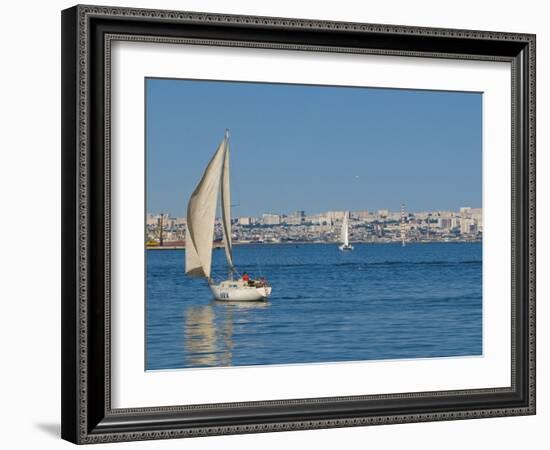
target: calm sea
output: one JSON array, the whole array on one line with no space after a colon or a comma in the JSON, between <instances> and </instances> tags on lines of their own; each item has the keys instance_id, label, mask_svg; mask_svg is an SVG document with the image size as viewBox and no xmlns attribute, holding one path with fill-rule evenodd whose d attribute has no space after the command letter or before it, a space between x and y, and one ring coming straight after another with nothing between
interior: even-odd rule
<instances>
[{"instance_id":1,"label":"calm sea","mask_svg":"<svg viewBox=\"0 0 550 450\"><path fill-rule=\"evenodd\" d=\"M403 248L398 244L356 244L354 252L341 253L336 245L314 244L284 245L242 245L234 247L234 259L239 271L248 271L253 277L264 276L273 284L273 294L268 303L224 303L214 301L204 280L184 276L184 250L147 251L146 347L146 369L326 362L477 355L482 354L482 248L480 243L432 243L427 244L410 244ZM215 250L213 273L225 279L224 251Z\"/></svg>"}]
</instances>

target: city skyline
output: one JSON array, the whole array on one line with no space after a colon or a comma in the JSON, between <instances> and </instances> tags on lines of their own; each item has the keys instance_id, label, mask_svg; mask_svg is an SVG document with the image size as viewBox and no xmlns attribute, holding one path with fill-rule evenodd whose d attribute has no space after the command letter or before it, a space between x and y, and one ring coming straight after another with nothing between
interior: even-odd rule
<instances>
[{"instance_id":1,"label":"city skyline","mask_svg":"<svg viewBox=\"0 0 550 450\"><path fill-rule=\"evenodd\" d=\"M245 216L232 218L231 235L235 243L294 243L298 242L333 243L341 240L341 229L345 216L349 216L349 237L351 241L368 243L381 242L449 242L480 241L483 233L483 213L481 208L462 207L459 211L432 211L412 212L402 209L395 211L384 209L372 212L364 211L327 211L313 215L301 210L286 214L273 214L265 213L258 217ZM149 214L146 219L146 248L184 248L186 240L186 218ZM222 222L219 217L215 222L213 241L223 240Z\"/></svg>"},{"instance_id":2,"label":"city skyline","mask_svg":"<svg viewBox=\"0 0 550 450\"><path fill-rule=\"evenodd\" d=\"M331 213L338 213L349 212L350 214L357 213L368 213L372 215L376 215L381 211L386 211L391 214L401 214L401 205L405 205L405 211L407 214L434 213L456 213L460 214L460 210L465 209L469 209L482 210L482 207L478 207L466 205L461 206L456 209L447 208L437 209L409 210L403 202L399 207L394 209L390 208L366 209L344 210L327 210L310 212L304 209L300 209L289 211L263 211L255 215L233 215L231 219L235 220L243 217L260 218L264 215L277 215L283 217L291 216L297 212L301 212L308 216L316 216ZM176 215L166 211L147 211L146 215L156 217L162 215L173 218L186 218L186 214ZM215 218L219 219L221 215L218 207Z\"/></svg>"},{"instance_id":3,"label":"city skyline","mask_svg":"<svg viewBox=\"0 0 550 450\"><path fill-rule=\"evenodd\" d=\"M396 210L404 200L412 210L452 210L464 205L481 206L481 93L468 93L361 88L305 86L252 83L147 79L147 209L184 217L188 199L227 127L231 130L231 165L233 212L235 216L256 216L264 212L301 210L305 204L309 210L377 210L393 204Z\"/></svg>"}]
</instances>

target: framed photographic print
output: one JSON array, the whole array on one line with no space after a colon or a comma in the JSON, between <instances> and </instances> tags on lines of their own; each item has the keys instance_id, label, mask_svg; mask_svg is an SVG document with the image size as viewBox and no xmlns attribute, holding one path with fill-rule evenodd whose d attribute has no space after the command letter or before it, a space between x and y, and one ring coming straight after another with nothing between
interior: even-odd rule
<instances>
[{"instance_id":1,"label":"framed photographic print","mask_svg":"<svg viewBox=\"0 0 550 450\"><path fill-rule=\"evenodd\" d=\"M535 414L535 35L91 6L76 6L62 12L62 224L62 437L76 444Z\"/></svg>"}]
</instances>

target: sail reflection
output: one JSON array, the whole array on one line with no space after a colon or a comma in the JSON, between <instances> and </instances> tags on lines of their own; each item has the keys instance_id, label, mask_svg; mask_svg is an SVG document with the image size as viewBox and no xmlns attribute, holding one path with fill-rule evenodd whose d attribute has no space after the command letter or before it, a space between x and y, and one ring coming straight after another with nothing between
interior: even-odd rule
<instances>
[{"instance_id":1,"label":"sail reflection","mask_svg":"<svg viewBox=\"0 0 550 450\"><path fill-rule=\"evenodd\" d=\"M248 313L250 309L267 308L270 302L222 302L214 301L209 304L201 306L191 306L186 308L185 312L184 333L185 367L215 367L232 366L232 356L234 344L233 339L233 329L235 320L239 325L248 323Z\"/></svg>"}]
</instances>

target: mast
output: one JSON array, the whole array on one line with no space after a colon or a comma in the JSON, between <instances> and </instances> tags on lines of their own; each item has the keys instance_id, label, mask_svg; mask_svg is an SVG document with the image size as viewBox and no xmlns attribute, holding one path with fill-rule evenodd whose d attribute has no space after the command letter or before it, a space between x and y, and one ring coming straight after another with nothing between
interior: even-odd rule
<instances>
[{"instance_id":1,"label":"mast","mask_svg":"<svg viewBox=\"0 0 550 450\"><path fill-rule=\"evenodd\" d=\"M227 128L224 136L225 148L225 154L223 163L223 167L221 175L221 187L220 191L221 203L222 227L223 233L225 254L229 270L229 275L232 280L233 274L236 270L233 264L232 247L231 216L230 174L230 164L229 160L230 156L229 151L229 131Z\"/></svg>"}]
</instances>

